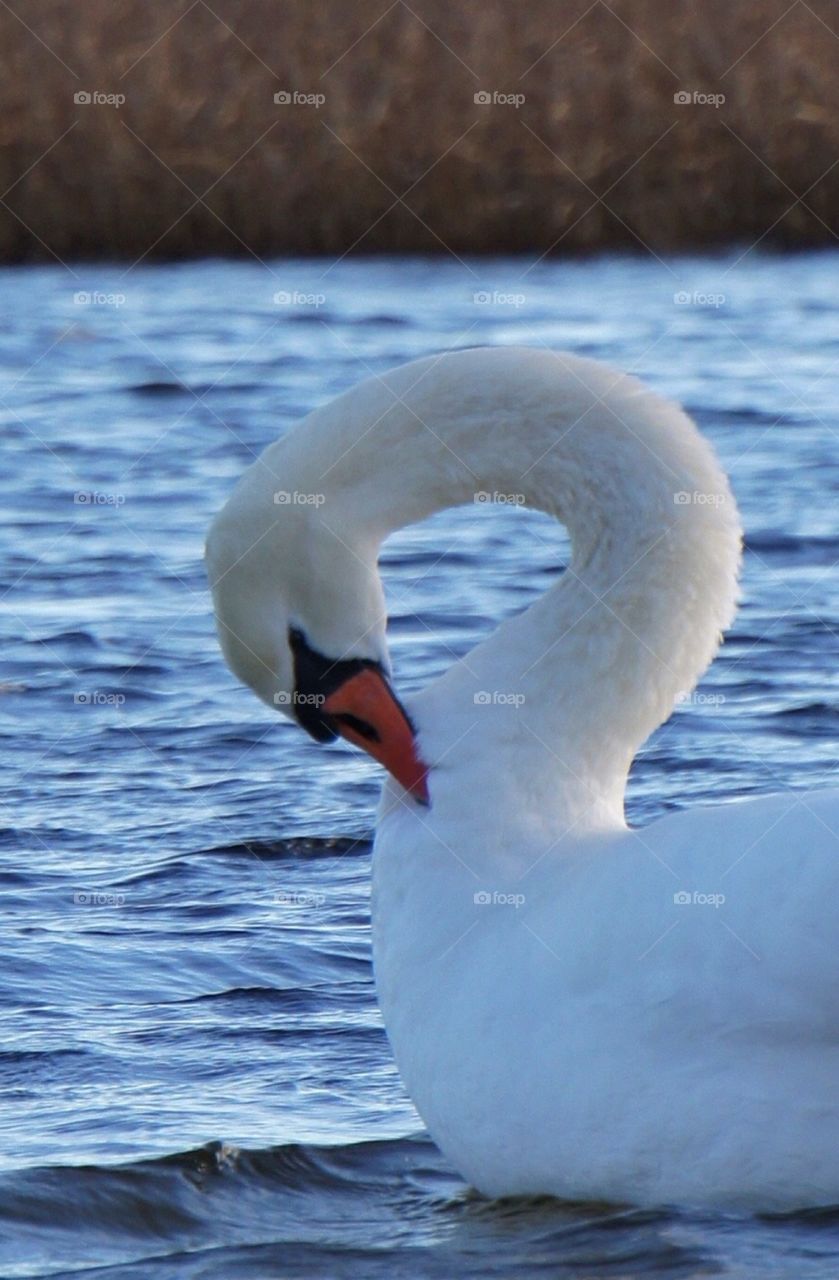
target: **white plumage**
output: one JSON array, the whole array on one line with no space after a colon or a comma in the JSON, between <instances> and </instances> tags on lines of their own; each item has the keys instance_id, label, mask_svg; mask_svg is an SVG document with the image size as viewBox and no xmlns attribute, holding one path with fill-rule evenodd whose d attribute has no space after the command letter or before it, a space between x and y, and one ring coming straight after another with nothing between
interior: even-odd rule
<instances>
[{"instance_id":1,"label":"white plumage","mask_svg":"<svg viewBox=\"0 0 839 1280\"><path fill-rule=\"evenodd\" d=\"M391 779L385 787L374 853L374 951L379 998L402 1077L433 1137L465 1177L487 1194L540 1193L647 1203L668 1201L774 1208L839 1203L839 958L834 911L839 880L839 794L785 795L674 814L637 832L623 818L623 791L633 755L708 665L735 608L741 529L729 486L708 445L680 409L599 363L544 351L489 348L425 359L364 383L315 413L251 467L211 532L208 554L220 632L230 665L269 702L294 693L287 627L299 626L320 654L386 664L383 601L375 560L390 531L483 491L513 493L565 523L572 537L573 563L555 586L407 704L428 775L431 808L421 807ZM324 495L321 504L276 506L277 489Z\"/></svg>"}]
</instances>

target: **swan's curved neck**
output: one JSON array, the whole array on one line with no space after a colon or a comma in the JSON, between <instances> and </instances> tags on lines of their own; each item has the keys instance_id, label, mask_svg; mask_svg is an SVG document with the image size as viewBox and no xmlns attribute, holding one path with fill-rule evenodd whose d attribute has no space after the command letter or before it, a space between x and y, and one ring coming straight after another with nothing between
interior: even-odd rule
<instances>
[{"instance_id":1,"label":"swan's curved neck","mask_svg":"<svg viewBox=\"0 0 839 1280\"><path fill-rule=\"evenodd\" d=\"M464 768L491 769L493 796L509 790L513 801L591 826L621 821L624 783L632 757L651 731L669 715L677 695L692 688L711 658L733 613L740 542L739 523L727 482L709 447L683 413L630 379L594 362L543 351L478 350L406 365L311 415L299 437L299 462L312 489L324 493L323 520L372 570L383 537L444 507L474 501L477 493L520 495L524 503L556 516L569 530L573 552L570 566L557 584L524 613L511 619L417 698L414 705L423 750L443 781L449 773L462 795Z\"/></svg>"}]
</instances>

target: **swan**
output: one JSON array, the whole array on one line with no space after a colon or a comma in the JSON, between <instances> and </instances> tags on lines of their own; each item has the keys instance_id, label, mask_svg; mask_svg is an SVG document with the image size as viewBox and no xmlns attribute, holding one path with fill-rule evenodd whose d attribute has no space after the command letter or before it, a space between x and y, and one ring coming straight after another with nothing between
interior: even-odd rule
<instances>
[{"instance_id":1,"label":"swan","mask_svg":"<svg viewBox=\"0 0 839 1280\"><path fill-rule=\"evenodd\" d=\"M306 417L247 470L209 531L207 562L221 647L232 671L270 706L292 717L318 741L342 735L387 767L373 854L373 948L378 998L401 1077L432 1137L460 1173L484 1195L550 1194L568 1199L777 1210L839 1203L839 953L835 920L839 874L839 792L789 793L676 812L638 830L627 827L622 806L628 771L636 751L707 668L735 612L742 531L729 484L710 447L684 412L634 379L589 359L544 350L492 347L423 358L366 381ZM546 593L403 705L392 688L378 552L390 532L484 493L514 495L565 524L573 544L570 567Z\"/></svg>"}]
</instances>

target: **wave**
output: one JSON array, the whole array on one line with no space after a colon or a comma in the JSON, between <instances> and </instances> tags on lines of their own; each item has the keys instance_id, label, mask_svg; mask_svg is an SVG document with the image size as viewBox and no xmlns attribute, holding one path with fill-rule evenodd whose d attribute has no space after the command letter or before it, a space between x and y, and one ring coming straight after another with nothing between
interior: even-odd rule
<instances>
[{"instance_id":1,"label":"wave","mask_svg":"<svg viewBox=\"0 0 839 1280\"><path fill-rule=\"evenodd\" d=\"M362 1228L366 1203L372 1195L379 1203L411 1178L427 1182L441 1176L440 1159L428 1138L417 1137L330 1147L292 1143L260 1150L244 1150L219 1140L191 1150L123 1165L52 1166L7 1173L0 1178L0 1266L3 1276L75 1274L115 1263L136 1265L144 1258L145 1276L173 1274L157 1270L155 1263L193 1251L211 1251L269 1241L307 1249L330 1243L340 1252L369 1246L369 1223Z\"/></svg>"},{"instance_id":2,"label":"wave","mask_svg":"<svg viewBox=\"0 0 839 1280\"><path fill-rule=\"evenodd\" d=\"M823 558L828 556L835 560L839 546L839 541L834 537L807 536L774 532L747 533L744 539L744 549L747 554L751 552L766 555L794 555L810 564L820 564Z\"/></svg>"},{"instance_id":3,"label":"wave","mask_svg":"<svg viewBox=\"0 0 839 1280\"><path fill-rule=\"evenodd\" d=\"M758 1218L692 1213L672 1208L640 1209L604 1204L570 1204L545 1197L489 1201L472 1191L452 1172L424 1133L397 1138L335 1145L292 1143L250 1151L217 1140L195 1149L123 1165L55 1166L4 1175L0 1180L0 1265L5 1278L94 1275L100 1280L213 1280L313 1277L414 1277L438 1280L545 1275L555 1280L648 1275L672 1278L725 1273L708 1240L716 1233L722 1242L734 1229L767 1242L767 1233L823 1232L828 1243L839 1221L839 1210ZM698 1244L699 1226L706 1241Z\"/></svg>"},{"instance_id":4,"label":"wave","mask_svg":"<svg viewBox=\"0 0 839 1280\"><path fill-rule=\"evenodd\" d=\"M372 836L367 835L359 837L294 837L276 840L256 839L230 843L211 847L203 851L204 854L226 856L255 855L262 859L309 858L343 856L350 854L363 855L369 853L372 847Z\"/></svg>"}]
</instances>

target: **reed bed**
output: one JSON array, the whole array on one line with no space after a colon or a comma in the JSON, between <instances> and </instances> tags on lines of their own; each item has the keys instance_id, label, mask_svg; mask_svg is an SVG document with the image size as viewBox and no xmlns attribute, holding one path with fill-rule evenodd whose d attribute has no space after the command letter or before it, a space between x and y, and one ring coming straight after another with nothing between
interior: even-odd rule
<instances>
[{"instance_id":1,"label":"reed bed","mask_svg":"<svg viewBox=\"0 0 839 1280\"><path fill-rule=\"evenodd\" d=\"M739 241L784 247L834 243L839 215L839 0L763 0L753 5L721 0L526 0L114 0L11 0L0 8L0 34L5 60L0 117L0 258L6 261L89 257L152 258L218 254L389 252L581 252L611 248L663 251Z\"/></svg>"}]
</instances>

